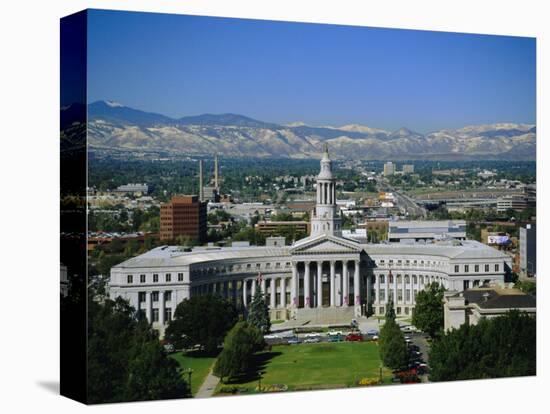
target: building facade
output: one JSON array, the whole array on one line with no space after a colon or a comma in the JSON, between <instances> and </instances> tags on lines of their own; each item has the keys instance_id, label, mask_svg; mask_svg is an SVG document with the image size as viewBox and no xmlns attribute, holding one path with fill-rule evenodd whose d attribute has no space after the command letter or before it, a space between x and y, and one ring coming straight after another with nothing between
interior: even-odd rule
<instances>
[{"instance_id":1,"label":"building facade","mask_svg":"<svg viewBox=\"0 0 550 414\"><path fill-rule=\"evenodd\" d=\"M430 283L436 282L450 289L459 291L491 282L502 283L509 268L511 259L497 250L475 241L442 240L431 243L391 243L369 244L343 237L335 199L335 189L328 152L325 147L317 187L317 202L311 224L311 235L288 246L281 245L233 247L200 247L187 252L176 246L162 246L113 267L111 271L110 288L111 297L121 296L129 300L134 307L144 312L155 328L162 332L179 302L194 295L218 294L240 306L247 307L258 288L266 294L272 319L292 320L301 323L312 321L329 324L332 319L359 317L374 314L383 315L391 295L397 315L411 315L417 293Z\"/></svg>"},{"instance_id":2,"label":"building facade","mask_svg":"<svg viewBox=\"0 0 550 414\"><path fill-rule=\"evenodd\" d=\"M207 204L199 200L198 196L174 196L169 203L162 204L160 210L160 240L173 240L180 236L188 236L201 242L206 241L207 223Z\"/></svg>"},{"instance_id":3,"label":"building facade","mask_svg":"<svg viewBox=\"0 0 550 414\"><path fill-rule=\"evenodd\" d=\"M459 240L466 240L466 223L464 220L418 221L395 221L389 222L388 239L391 242L398 242L407 240L418 241L428 241L443 238L451 238Z\"/></svg>"},{"instance_id":4,"label":"building facade","mask_svg":"<svg viewBox=\"0 0 550 414\"><path fill-rule=\"evenodd\" d=\"M524 227L520 228L520 241L519 245L520 253L520 271L529 276L536 276L536 228L536 224L528 224Z\"/></svg>"}]
</instances>

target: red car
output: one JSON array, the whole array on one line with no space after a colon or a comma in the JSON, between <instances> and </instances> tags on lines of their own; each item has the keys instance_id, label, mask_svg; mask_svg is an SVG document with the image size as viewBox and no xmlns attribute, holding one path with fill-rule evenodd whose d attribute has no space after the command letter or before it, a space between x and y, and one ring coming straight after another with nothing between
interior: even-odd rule
<instances>
[{"instance_id":1,"label":"red car","mask_svg":"<svg viewBox=\"0 0 550 414\"><path fill-rule=\"evenodd\" d=\"M363 341L363 338L361 334L357 333L350 333L345 337L345 341L358 342Z\"/></svg>"}]
</instances>

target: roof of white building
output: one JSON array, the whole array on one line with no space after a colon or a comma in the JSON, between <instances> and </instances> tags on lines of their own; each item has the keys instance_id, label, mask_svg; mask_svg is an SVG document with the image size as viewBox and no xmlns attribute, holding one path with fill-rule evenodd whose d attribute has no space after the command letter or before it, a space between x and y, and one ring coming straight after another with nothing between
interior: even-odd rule
<instances>
[{"instance_id":1,"label":"roof of white building","mask_svg":"<svg viewBox=\"0 0 550 414\"><path fill-rule=\"evenodd\" d=\"M184 253L179 246L161 246L141 255L127 260L115 266L114 268L134 268L183 266L197 263L236 259L253 259L260 260L265 258L290 256L290 247L261 246L239 247L208 248L200 247ZM430 243L413 243L409 244L401 243L367 244L361 244L357 246L362 248L370 255L413 255L423 256L430 255L441 256L454 259L503 259L508 258L505 254L491 247L475 241L468 240L464 241L447 240Z\"/></svg>"},{"instance_id":2,"label":"roof of white building","mask_svg":"<svg viewBox=\"0 0 550 414\"><path fill-rule=\"evenodd\" d=\"M208 248L196 248L188 252L182 251L180 247L176 246L162 246L151 250L148 252L125 261L113 267L116 268L132 268L149 267L178 266L204 262L234 259L259 259L277 256L290 256L288 247L275 247L271 246L267 247L261 246Z\"/></svg>"}]
</instances>

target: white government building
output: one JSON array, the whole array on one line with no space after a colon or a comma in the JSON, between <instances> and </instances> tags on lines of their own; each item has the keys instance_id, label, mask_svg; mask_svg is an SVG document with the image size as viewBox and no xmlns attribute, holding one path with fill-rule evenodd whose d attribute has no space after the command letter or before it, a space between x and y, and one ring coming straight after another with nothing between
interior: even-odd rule
<instances>
[{"instance_id":1,"label":"white government building","mask_svg":"<svg viewBox=\"0 0 550 414\"><path fill-rule=\"evenodd\" d=\"M450 290L459 291L493 282L503 283L512 261L506 254L476 241L448 239L425 243L407 243L365 244L342 236L341 220L337 211L335 181L327 148L325 148L317 181L317 203L311 221L311 235L288 246L281 245L280 238L268 239L266 246L226 247L200 247L184 253L178 246L162 246L112 267L109 287L111 299L119 296L128 299L135 308L144 312L155 328L162 333L178 304L191 296L216 293L232 301L237 305L247 307L257 288L266 293L272 320L289 320L298 324L310 322L327 324L373 314L384 314L387 300L391 294L397 315L410 315L414 307L416 294L428 284L435 281Z\"/></svg>"}]
</instances>

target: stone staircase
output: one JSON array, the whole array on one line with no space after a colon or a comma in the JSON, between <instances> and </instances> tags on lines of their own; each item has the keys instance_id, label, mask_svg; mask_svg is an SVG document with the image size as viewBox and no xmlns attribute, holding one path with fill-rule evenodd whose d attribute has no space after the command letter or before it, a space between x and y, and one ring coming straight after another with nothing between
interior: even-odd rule
<instances>
[{"instance_id":1,"label":"stone staircase","mask_svg":"<svg viewBox=\"0 0 550 414\"><path fill-rule=\"evenodd\" d=\"M298 326L305 326L309 325L316 326L323 325L321 326L332 325L348 325L355 317L355 308L351 306L349 307L334 307L312 308L301 308L296 310L296 314L295 321Z\"/></svg>"}]
</instances>

